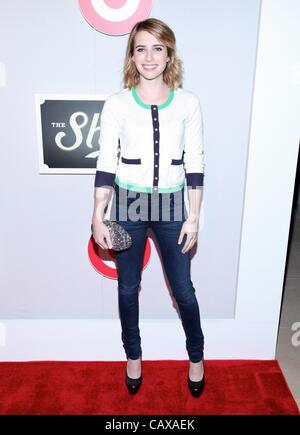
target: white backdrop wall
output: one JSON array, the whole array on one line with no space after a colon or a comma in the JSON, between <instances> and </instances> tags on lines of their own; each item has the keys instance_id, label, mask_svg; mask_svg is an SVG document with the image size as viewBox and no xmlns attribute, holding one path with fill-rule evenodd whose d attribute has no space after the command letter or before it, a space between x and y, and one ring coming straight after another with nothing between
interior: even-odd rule
<instances>
[{"instance_id":1,"label":"white backdrop wall","mask_svg":"<svg viewBox=\"0 0 300 435\"><path fill-rule=\"evenodd\" d=\"M117 282L101 275L91 266L87 253L93 202L93 175L39 175L34 93L110 94L122 88L122 67L128 35L122 36L109 36L98 32L88 24L81 14L77 0L28 1L14 0L10 2L1 1L0 26L1 51L0 60L6 66L6 85L1 88L1 137L2 147L1 170L1 226L6 229L1 236L4 258L1 280L2 303L0 309L0 318L118 318ZM185 3L168 0L162 2L154 0L150 15L164 20L174 29L178 43L178 52L184 63L184 87L193 91L201 98L204 115L206 162L205 190L203 204L203 229L200 234L197 250L193 249L192 278L201 306L202 316L206 318L233 317L234 313L249 131L260 4L258 0L239 1L235 0L191 0ZM152 251L150 262L144 271L140 296L140 318L179 318L173 305L153 238L150 232Z\"/></svg>"},{"instance_id":2,"label":"white backdrop wall","mask_svg":"<svg viewBox=\"0 0 300 435\"><path fill-rule=\"evenodd\" d=\"M150 15L164 20L176 31L178 51L185 68L184 87L198 94L203 106L206 159L204 202L204 225L192 263L192 279L198 295L206 340L206 356L217 358L269 358L274 356L281 297L292 195L299 139L295 114L299 112L299 82L294 77L300 38L296 38L300 11L297 0L196 0L183 3L167 0L163 2L154 1ZM100 359L123 358L118 317L116 282L99 275L89 262L87 251L93 202L93 175L39 175L34 105L34 93L112 93L121 88L121 72L127 36L111 37L97 32L85 22L75 1L14 1L7 3L1 0L0 29L1 50L0 54L1 76L1 229L1 327L2 359L46 359L53 358ZM158 254L153 244L151 262L144 271L140 299L141 331L145 358L186 358L183 333L165 283Z\"/></svg>"}]
</instances>

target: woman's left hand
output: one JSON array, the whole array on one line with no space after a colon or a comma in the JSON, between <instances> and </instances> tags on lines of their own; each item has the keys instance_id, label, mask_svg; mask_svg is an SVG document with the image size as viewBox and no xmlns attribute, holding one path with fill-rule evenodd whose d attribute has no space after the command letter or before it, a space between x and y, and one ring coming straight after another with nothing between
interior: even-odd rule
<instances>
[{"instance_id":1,"label":"woman's left hand","mask_svg":"<svg viewBox=\"0 0 300 435\"><path fill-rule=\"evenodd\" d=\"M178 241L178 244L181 244L184 236L185 234L187 235L185 243L181 252L185 253L191 249L193 247L197 240L198 236L198 226L199 224L198 219L194 218L189 218L183 223Z\"/></svg>"}]
</instances>

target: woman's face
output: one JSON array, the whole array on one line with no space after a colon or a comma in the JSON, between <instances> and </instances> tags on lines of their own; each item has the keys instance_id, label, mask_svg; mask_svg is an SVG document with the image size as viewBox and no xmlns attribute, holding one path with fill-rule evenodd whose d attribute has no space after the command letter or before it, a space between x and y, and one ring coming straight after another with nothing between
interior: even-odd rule
<instances>
[{"instance_id":1,"label":"woman's face","mask_svg":"<svg viewBox=\"0 0 300 435\"><path fill-rule=\"evenodd\" d=\"M138 31L135 37L133 54L132 58L135 63L136 67L138 71L145 79L150 80L155 79L162 74L166 67L166 63L169 59L166 45L156 39L156 37L146 31Z\"/></svg>"}]
</instances>

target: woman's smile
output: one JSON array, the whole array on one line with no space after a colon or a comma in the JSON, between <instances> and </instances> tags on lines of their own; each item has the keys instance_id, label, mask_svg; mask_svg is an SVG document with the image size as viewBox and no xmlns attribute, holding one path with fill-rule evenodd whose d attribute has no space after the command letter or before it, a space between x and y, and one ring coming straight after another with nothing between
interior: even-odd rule
<instances>
[{"instance_id":1,"label":"woman's smile","mask_svg":"<svg viewBox=\"0 0 300 435\"><path fill-rule=\"evenodd\" d=\"M143 65L143 68L147 70L153 70L158 66L156 65Z\"/></svg>"}]
</instances>

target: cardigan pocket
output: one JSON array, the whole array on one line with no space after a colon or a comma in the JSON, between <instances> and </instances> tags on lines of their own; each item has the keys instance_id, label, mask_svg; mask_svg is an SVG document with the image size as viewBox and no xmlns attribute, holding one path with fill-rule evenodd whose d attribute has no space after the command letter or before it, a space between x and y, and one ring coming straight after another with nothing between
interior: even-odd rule
<instances>
[{"instance_id":1,"label":"cardigan pocket","mask_svg":"<svg viewBox=\"0 0 300 435\"><path fill-rule=\"evenodd\" d=\"M180 159L176 159L172 158L168 173L168 180L170 184L170 186L174 186L179 184L181 183L183 178L184 178L184 162L183 155Z\"/></svg>"},{"instance_id":2,"label":"cardigan pocket","mask_svg":"<svg viewBox=\"0 0 300 435\"><path fill-rule=\"evenodd\" d=\"M126 164L141 164L141 160L140 158L136 159L127 158L121 157L121 161Z\"/></svg>"},{"instance_id":3,"label":"cardigan pocket","mask_svg":"<svg viewBox=\"0 0 300 435\"><path fill-rule=\"evenodd\" d=\"M180 159L172 159L171 164L172 165L179 165L183 164L183 157Z\"/></svg>"}]
</instances>

